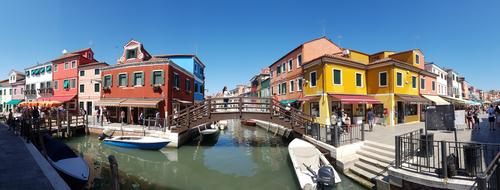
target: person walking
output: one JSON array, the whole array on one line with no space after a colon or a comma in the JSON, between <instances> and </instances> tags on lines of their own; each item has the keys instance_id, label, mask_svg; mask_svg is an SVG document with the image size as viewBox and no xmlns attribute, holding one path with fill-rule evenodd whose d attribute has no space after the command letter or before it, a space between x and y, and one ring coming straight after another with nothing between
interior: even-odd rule
<instances>
[{"instance_id":1,"label":"person walking","mask_svg":"<svg viewBox=\"0 0 500 190\"><path fill-rule=\"evenodd\" d=\"M487 111L488 116L489 126L490 131L495 131L495 127L494 129L495 123L495 111L492 104L491 106L490 104L490 106Z\"/></svg>"},{"instance_id":2,"label":"person walking","mask_svg":"<svg viewBox=\"0 0 500 190\"><path fill-rule=\"evenodd\" d=\"M122 124L126 123L125 122L125 111L122 110L120 113L120 119Z\"/></svg>"},{"instance_id":3,"label":"person walking","mask_svg":"<svg viewBox=\"0 0 500 190\"><path fill-rule=\"evenodd\" d=\"M230 94L229 93L227 89L227 86L224 86L222 90L223 101L224 103L224 108L227 108L228 106L229 98L228 98ZM225 109L224 111L226 111Z\"/></svg>"},{"instance_id":4,"label":"person walking","mask_svg":"<svg viewBox=\"0 0 500 190\"><path fill-rule=\"evenodd\" d=\"M472 108L469 107L466 112L466 122L468 129L473 129L473 124L474 126L473 119L473 112Z\"/></svg>"},{"instance_id":5,"label":"person walking","mask_svg":"<svg viewBox=\"0 0 500 190\"><path fill-rule=\"evenodd\" d=\"M367 113L367 117L369 126L369 130L372 131L373 131L374 119L374 114L372 109L369 109Z\"/></svg>"},{"instance_id":6,"label":"person walking","mask_svg":"<svg viewBox=\"0 0 500 190\"><path fill-rule=\"evenodd\" d=\"M480 108L478 108L474 110L473 115L474 123L473 127L474 129L478 129L479 131L480 127L480 122L479 118Z\"/></svg>"},{"instance_id":7,"label":"person walking","mask_svg":"<svg viewBox=\"0 0 500 190\"><path fill-rule=\"evenodd\" d=\"M496 105L495 108L496 121L497 125L500 121L500 105Z\"/></svg>"}]
</instances>

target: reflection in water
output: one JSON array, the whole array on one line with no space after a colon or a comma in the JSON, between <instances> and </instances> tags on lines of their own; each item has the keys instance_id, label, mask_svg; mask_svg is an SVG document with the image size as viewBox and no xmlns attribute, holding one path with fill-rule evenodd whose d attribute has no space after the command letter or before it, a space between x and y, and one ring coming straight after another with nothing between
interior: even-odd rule
<instances>
[{"instance_id":1,"label":"reflection in water","mask_svg":"<svg viewBox=\"0 0 500 190\"><path fill-rule=\"evenodd\" d=\"M215 142L207 143L196 139L178 149L170 148L165 148L158 151L148 151L116 147L101 144L95 136L89 136L73 138L67 144L83 154L91 169L91 174L89 182L89 188L96 189L108 189L110 185L110 174L107 156L112 154L117 158L120 174L120 181L123 189L297 189L298 186L289 160L286 145L289 143L257 127L241 126L239 121L229 122L228 130L222 131ZM360 187L343 178L343 184L340 188L359 189Z\"/></svg>"}]
</instances>

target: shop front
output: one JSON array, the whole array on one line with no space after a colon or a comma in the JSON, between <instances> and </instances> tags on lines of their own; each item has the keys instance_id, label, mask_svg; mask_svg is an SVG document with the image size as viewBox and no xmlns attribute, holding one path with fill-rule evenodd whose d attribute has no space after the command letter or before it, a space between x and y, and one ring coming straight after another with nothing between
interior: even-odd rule
<instances>
[{"instance_id":1,"label":"shop front","mask_svg":"<svg viewBox=\"0 0 500 190\"><path fill-rule=\"evenodd\" d=\"M431 104L431 101L416 95L411 95L397 94L396 97L396 108L395 112L396 118L396 123L399 124L413 122L419 122L420 120L421 113L422 113L420 108L430 104Z\"/></svg>"},{"instance_id":2,"label":"shop front","mask_svg":"<svg viewBox=\"0 0 500 190\"><path fill-rule=\"evenodd\" d=\"M338 112L342 110L346 113L348 117L352 118L352 124L360 125L367 122L367 109L370 108L372 109L376 107L379 108L376 110L383 112L383 104L378 100L377 100L371 96L365 95L343 95L333 94L329 96L330 100L331 114L338 114ZM374 109L375 115L379 116L380 113L376 114ZM380 105L382 107L380 110Z\"/></svg>"},{"instance_id":3,"label":"shop front","mask_svg":"<svg viewBox=\"0 0 500 190\"><path fill-rule=\"evenodd\" d=\"M157 112L162 112L162 108L164 107L162 99L141 99L125 98L120 99L101 99L96 105L101 107L101 109L106 116L109 122L122 122L129 124L141 124L140 115L143 114L144 118L154 118ZM122 119L122 111L124 114Z\"/></svg>"}]
</instances>

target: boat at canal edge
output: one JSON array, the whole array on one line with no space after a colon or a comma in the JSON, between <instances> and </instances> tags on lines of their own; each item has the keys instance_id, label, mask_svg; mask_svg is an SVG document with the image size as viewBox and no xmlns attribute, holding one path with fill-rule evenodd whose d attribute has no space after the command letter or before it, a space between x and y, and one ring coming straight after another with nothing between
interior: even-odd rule
<instances>
[{"instance_id":1,"label":"boat at canal edge","mask_svg":"<svg viewBox=\"0 0 500 190\"><path fill-rule=\"evenodd\" d=\"M201 131L199 127L198 129L200 130L199 132L202 136L203 139L216 139L220 133L220 131L216 124L212 124L211 123L210 128L205 128L203 131L202 129Z\"/></svg>"},{"instance_id":2,"label":"boat at canal edge","mask_svg":"<svg viewBox=\"0 0 500 190\"><path fill-rule=\"evenodd\" d=\"M61 174L63 178L67 179L67 182L76 185L84 185L87 183L89 176L89 167L83 158L79 156L68 146L63 142L54 139L49 135L47 134L43 136L44 143L47 153L47 159L50 164Z\"/></svg>"},{"instance_id":3,"label":"boat at canal edge","mask_svg":"<svg viewBox=\"0 0 500 190\"><path fill-rule=\"evenodd\" d=\"M303 140L297 138L290 142L288 147L290 158L292 162L297 179L299 182L301 189L331 189L336 184L342 182L338 174L322 153L313 145Z\"/></svg>"},{"instance_id":4,"label":"boat at canal edge","mask_svg":"<svg viewBox=\"0 0 500 190\"><path fill-rule=\"evenodd\" d=\"M247 119L249 120L241 120L241 124L248 126L256 126L256 121L251 119Z\"/></svg>"},{"instance_id":5,"label":"boat at canal edge","mask_svg":"<svg viewBox=\"0 0 500 190\"><path fill-rule=\"evenodd\" d=\"M172 141L166 139L153 137L143 136L113 136L114 132L113 130L104 130L102 134L99 136L99 140L103 140L104 145L105 144L122 147L128 148L132 148L148 150L158 150L164 147L169 143Z\"/></svg>"}]
</instances>

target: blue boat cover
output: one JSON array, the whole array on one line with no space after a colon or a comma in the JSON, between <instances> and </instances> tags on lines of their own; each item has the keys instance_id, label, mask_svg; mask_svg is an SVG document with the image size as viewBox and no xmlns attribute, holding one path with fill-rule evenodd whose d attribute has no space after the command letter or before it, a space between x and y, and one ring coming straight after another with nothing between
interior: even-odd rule
<instances>
[{"instance_id":1,"label":"blue boat cover","mask_svg":"<svg viewBox=\"0 0 500 190\"><path fill-rule=\"evenodd\" d=\"M65 143L54 139L46 133L43 137L48 156L55 162L64 159L77 157L79 156L75 154L72 149L68 147Z\"/></svg>"}]
</instances>

